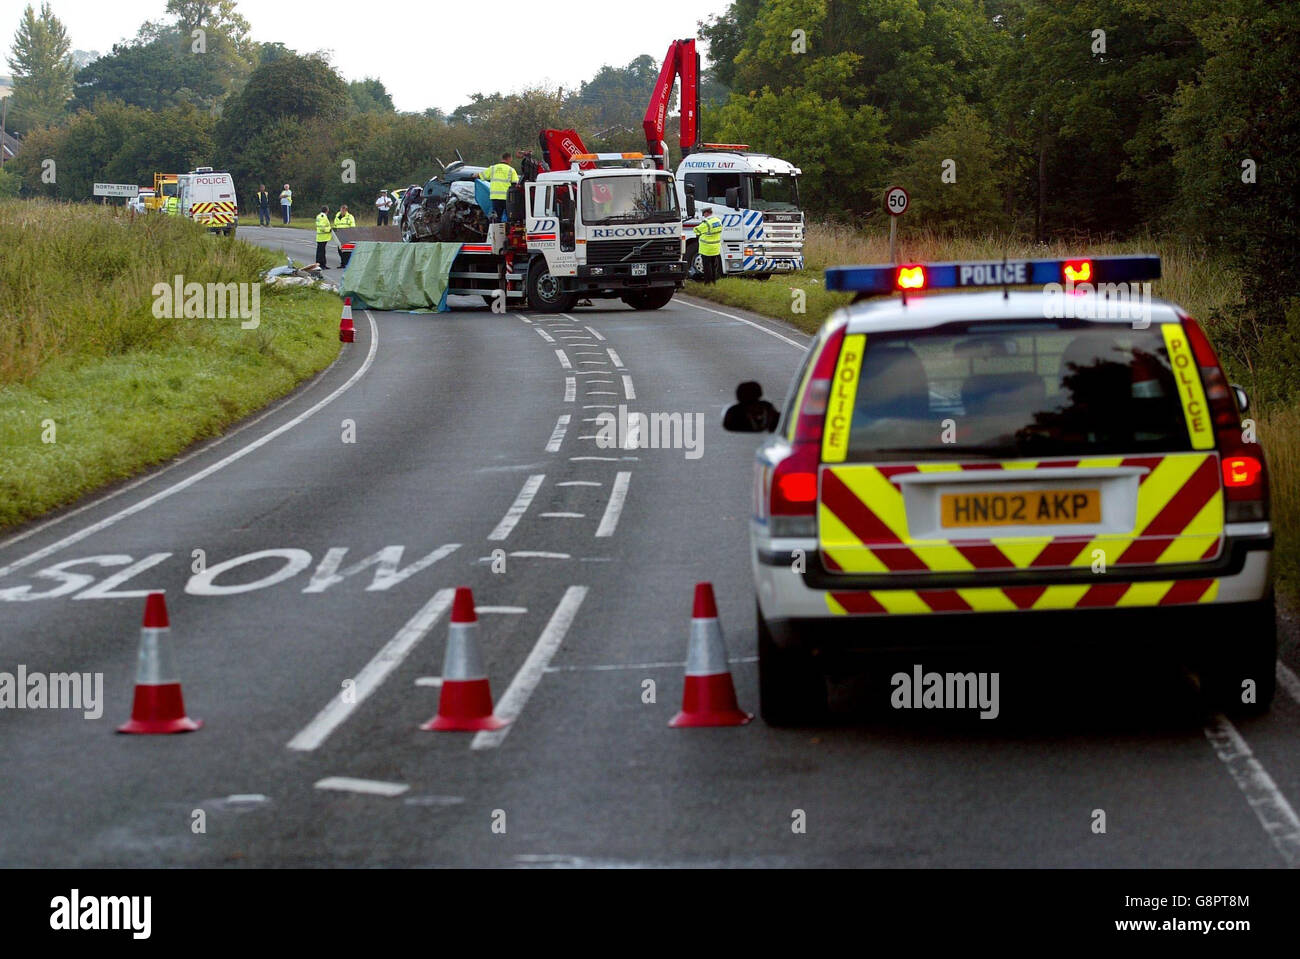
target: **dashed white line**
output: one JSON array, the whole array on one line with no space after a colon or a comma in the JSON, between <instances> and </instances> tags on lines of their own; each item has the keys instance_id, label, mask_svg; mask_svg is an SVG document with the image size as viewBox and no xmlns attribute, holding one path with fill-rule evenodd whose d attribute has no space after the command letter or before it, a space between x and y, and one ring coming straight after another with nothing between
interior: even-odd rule
<instances>
[{"instance_id":1,"label":"dashed white line","mask_svg":"<svg viewBox=\"0 0 1300 959\"><path fill-rule=\"evenodd\" d=\"M603 335L593 328L589 326L584 327L598 340L603 341L606 339Z\"/></svg>"},{"instance_id":2,"label":"dashed white line","mask_svg":"<svg viewBox=\"0 0 1300 959\"><path fill-rule=\"evenodd\" d=\"M278 427L207 467L99 521L82 528L0 569L0 579L21 568L43 559L163 500L189 487L258 449L304 421L348 390L368 371L376 355L378 341L377 324L367 309L365 313L370 323L370 345L366 358L349 379L324 398ZM5 545L15 541L16 537L7 541Z\"/></svg>"},{"instance_id":3,"label":"dashed white line","mask_svg":"<svg viewBox=\"0 0 1300 959\"><path fill-rule=\"evenodd\" d=\"M508 555L512 557L528 558L570 559L571 555L566 553L545 551L534 551L523 550L519 551L512 551ZM560 482L559 486L568 485Z\"/></svg>"},{"instance_id":4,"label":"dashed white line","mask_svg":"<svg viewBox=\"0 0 1300 959\"><path fill-rule=\"evenodd\" d=\"M557 348L555 351L557 357L563 369L572 369L572 364L562 348Z\"/></svg>"},{"instance_id":5,"label":"dashed white line","mask_svg":"<svg viewBox=\"0 0 1300 959\"><path fill-rule=\"evenodd\" d=\"M605 404L584 404L582 409L616 409L615 405Z\"/></svg>"},{"instance_id":6,"label":"dashed white line","mask_svg":"<svg viewBox=\"0 0 1300 959\"><path fill-rule=\"evenodd\" d=\"M668 668L683 668L686 664L683 660L672 662L659 662L628 664L598 665L576 665L548 666L545 672L550 673L560 672L615 671ZM749 657L732 657L727 660L731 664L745 664L757 662L757 656Z\"/></svg>"},{"instance_id":7,"label":"dashed white line","mask_svg":"<svg viewBox=\"0 0 1300 959\"><path fill-rule=\"evenodd\" d=\"M636 399L636 394L633 385L631 375L623 375L622 378L626 398L630 401Z\"/></svg>"},{"instance_id":8,"label":"dashed white line","mask_svg":"<svg viewBox=\"0 0 1300 959\"><path fill-rule=\"evenodd\" d=\"M1241 790L1265 831L1290 868L1300 867L1300 818L1263 767L1254 756L1249 746L1229 720L1221 714L1217 714L1204 729L1205 735Z\"/></svg>"},{"instance_id":9,"label":"dashed white line","mask_svg":"<svg viewBox=\"0 0 1300 959\"><path fill-rule=\"evenodd\" d=\"M750 326L766 334L776 338L800 350L805 350L806 346L762 325L738 316L692 303L682 298L682 303L693 308L725 317Z\"/></svg>"},{"instance_id":10,"label":"dashed white line","mask_svg":"<svg viewBox=\"0 0 1300 959\"><path fill-rule=\"evenodd\" d=\"M577 324L578 320L576 318L566 313L561 312L556 315L563 317L568 320Z\"/></svg>"},{"instance_id":11,"label":"dashed white line","mask_svg":"<svg viewBox=\"0 0 1300 959\"><path fill-rule=\"evenodd\" d=\"M584 461L615 462L620 462L620 457L592 456L572 456L568 459L573 462Z\"/></svg>"},{"instance_id":12,"label":"dashed white line","mask_svg":"<svg viewBox=\"0 0 1300 959\"><path fill-rule=\"evenodd\" d=\"M617 396L618 394L612 391L588 391L587 396Z\"/></svg>"},{"instance_id":13,"label":"dashed white line","mask_svg":"<svg viewBox=\"0 0 1300 959\"><path fill-rule=\"evenodd\" d=\"M476 604L475 609L476 614L496 614L519 615L527 613L527 608L518 606L482 606Z\"/></svg>"},{"instance_id":14,"label":"dashed white line","mask_svg":"<svg viewBox=\"0 0 1300 959\"><path fill-rule=\"evenodd\" d=\"M545 477L545 474L533 474L528 477L514 502L489 536L489 540L504 540L518 523L530 505Z\"/></svg>"},{"instance_id":15,"label":"dashed white line","mask_svg":"<svg viewBox=\"0 0 1300 959\"><path fill-rule=\"evenodd\" d=\"M584 518L585 514L573 512L545 512L538 515L543 518Z\"/></svg>"},{"instance_id":16,"label":"dashed white line","mask_svg":"<svg viewBox=\"0 0 1300 959\"><path fill-rule=\"evenodd\" d=\"M576 378L572 376L565 377L565 385L564 402L574 402L576 398Z\"/></svg>"},{"instance_id":17,"label":"dashed white line","mask_svg":"<svg viewBox=\"0 0 1300 959\"><path fill-rule=\"evenodd\" d=\"M596 537L607 537L612 536L617 526L625 501L631 475L631 471L620 471L616 475L606 509L596 533Z\"/></svg>"},{"instance_id":18,"label":"dashed white line","mask_svg":"<svg viewBox=\"0 0 1300 959\"><path fill-rule=\"evenodd\" d=\"M498 747L509 733L544 674L546 668L565 637L588 591L587 586L569 586L527 658L498 702L496 708L497 715L512 722L499 729L477 732L470 747L477 750Z\"/></svg>"},{"instance_id":19,"label":"dashed white line","mask_svg":"<svg viewBox=\"0 0 1300 959\"><path fill-rule=\"evenodd\" d=\"M437 591L431 598L379 651L356 676L351 687L340 691L288 744L288 748L301 751L310 751L319 747L325 740L402 662L430 630L451 604L455 591L449 588Z\"/></svg>"},{"instance_id":20,"label":"dashed white line","mask_svg":"<svg viewBox=\"0 0 1300 959\"><path fill-rule=\"evenodd\" d=\"M624 368L625 366L618 353L612 347L608 347L606 352L608 353L610 359L616 367Z\"/></svg>"},{"instance_id":21,"label":"dashed white line","mask_svg":"<svg viewBox=\"0 0 1300 959\"><path fill-rule=\"evenodd\" d=\"M408 784L363 779L348 777L328 777L315 782L315 788L324 790L345 791L363 794L391 797L403 794L410 789Z\"/></svg>"},{"instance_id":22,"label":"dashed white line","mask_svg":"<svg viewBox=\"0 0 1300 959\"><path fill-rule=\"evenodd\" d=\"M554 338L541 327L534 327L535 331L547 342L553 344L556 342Z\"/></svg>"},{"instance_id":23,"label":"dashed white line","mask_svg":"<svg viewBox=\"0 0 1300 959\"><path fill-rule=\"evenodd\" d=\"M555 484L560 487L576 486L593 487L601 487L602 483L595 481L566 481Z\"/></svg>"},{"instance_id":24,"label":"dashed white line","mask_svg":"<svg viewBox=\"0 0 1300 959\"><path fill-rule=\"evenodd\" d=\"M562 414L559 418L551 436L547 443L545 448L547 452L558 452L561 446L570 421L570 414Z\"/></svg>"}]
</instances>

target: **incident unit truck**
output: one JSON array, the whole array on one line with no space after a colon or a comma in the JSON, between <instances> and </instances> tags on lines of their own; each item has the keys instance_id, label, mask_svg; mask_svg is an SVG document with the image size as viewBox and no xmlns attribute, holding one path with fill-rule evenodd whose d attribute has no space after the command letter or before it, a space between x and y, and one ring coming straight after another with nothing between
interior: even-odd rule
<instances>
[{"instance_id":1,"label":"incident unit truck","mask_svg":"<svg viewBox=\"0 0 1300 959\"><path fill-rule=\"evenodd\" d=\"M693 230L702 218L701 209L708 206L723 224L721 264L723 275L740 275L764 280L772 275L804 269L805 217L800 205L798 184L801 168L786 160L752 150L745 144L696 143L700 127L699 60L694 37L671 42L643 121L648 153L660 157L663 168L670 168L665 133L669 103L676 78L681 76L680 143L681 158L675 172L680 205L686 210L687 261L692 276L702 275L703 268Z\"/></svg>"},{"instance_id":2,"label":"incident unit truck","mask_svg":"<svg viewBox=\"0 0 1300 959\"><path fill-rule=\"evenodd\" d=\"M658 309L667 304L684 282L686 271L682 213L672 173L657 168L653 158L640 153L576 153L553 145L548 170L526 174L524 181L512 188L507 201L509 223L490 223L483 242L464 242L450 269L448 294L480 295L491 305L504 289L507 303L546 313L568 311L583 299L616 298L638 310ZM545 131L543 143L548 135L573 131ZM566 142L581 144L573 134Z\"/></svg>"},{"instance_id":3,"label":"incident unit truck","mask_svg":"<svg viewBox=\"0 0 1300 959\"><path fill-rule=\"evenodd\" d=\"M237 200L233 177L227 172L214 170L210 167L199 167L189 173L178 175L179 213L214 232L230 236L235 234L238 223Z\"/></svg>"}]
</instances>

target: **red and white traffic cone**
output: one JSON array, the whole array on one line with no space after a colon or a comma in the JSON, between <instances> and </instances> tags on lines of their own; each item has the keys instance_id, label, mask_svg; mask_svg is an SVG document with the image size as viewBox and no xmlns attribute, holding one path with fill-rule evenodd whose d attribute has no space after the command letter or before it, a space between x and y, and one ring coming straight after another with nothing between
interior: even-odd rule
<instances>
[{"instance_id":1,"label":"red and white traffic cone","mask_svg":"<svg viewBox=\"0 0 1300 959\"><path fill-rule=\"evenodd\" d=\"M730 671L711 583L703 582L696 585L688 648L682 708L670 723L671 727L739 726L750 722L753 717L739 708Z\"/></svg>"},{"instance_id":2,"label":"red and white traffic cone","mask_svg":"<svg viewBox=\"0 0 1300 959\"><path fill-rule=\"evenodd\" d=\"M169 620L163 593L154 591L147 598L137 662L137 674L131 719L117 729L118 733L163 734L190 732L200 728L202 721L191 720L186 714L181 687L171 654Z\"/></svg>"},{"instance_id":3,"label":"red and white traffic cone","mask_svg":"<svg viewBox=\"0 0 1300 959\"><path fill-rule=\"evenodd\" d=\"M472 592L468 587L458 587L455 593L444 662L438 711L435 717L419 728L431 731L477 731L498 729L507 723L494 715L489 682L483 666L477 643L478 624Z\"/></svg>"},{"instance_id":4,"label":"red and white traffic cone","mask_svg":"<svg viewBox=\"0 0 1300 959\"><path fill-rule=\"evenodd\" d=\"M350 296L344 299L340 324L339 334L340 342L349 343L354 342L355 330L352 314L351 300Z\"/></svg>"}]
</instances>

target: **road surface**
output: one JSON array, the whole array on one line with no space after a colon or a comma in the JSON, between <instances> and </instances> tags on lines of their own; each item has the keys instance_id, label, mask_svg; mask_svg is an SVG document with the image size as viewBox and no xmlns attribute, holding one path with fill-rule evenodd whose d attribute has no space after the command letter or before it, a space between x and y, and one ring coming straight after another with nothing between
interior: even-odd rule
<instances>
[{"instance_id":1,"label":"road surface","mask_svg":"<svg viewBox=\"0 0 1300 959\"><path fill-rule=\"evenodd\" d=\"M852 682L838 693L842 722L822 729L669 729L680 702L693 583L714 583L741 705L757 710L753 597L746 553L753 437L723 433L717 424L737 382L754 377L779 401L808 339L792 327L683 296L659 312L635 312L616 302L553 317L470 308L438 316L356 311L357 339L328 371L265 413L150 477L0 541L0 670L103 673L103 716L65 709L6 710L0 721L0 865L485 865L489 866L676 865L1279 867L1300 862L1300 718L1291 641L1278 700L1269 717L1232 724L1205 717L1189 680L1176 669L1125 670L1075 649L1049 662L1026 656L994 722L858 710ZM422 733L437 704L451 588L470 585L480 608L479 640L498 706L515 720L497 735ZM144 592L165 589L188 711L206 724L191 736L129 737L112 732L129 714ZM703 418L699 448L600 448L595 417L619 407ZM239 236L310 259L315 249L309 231L241 227Z\"/></svg>"}]
</instances>

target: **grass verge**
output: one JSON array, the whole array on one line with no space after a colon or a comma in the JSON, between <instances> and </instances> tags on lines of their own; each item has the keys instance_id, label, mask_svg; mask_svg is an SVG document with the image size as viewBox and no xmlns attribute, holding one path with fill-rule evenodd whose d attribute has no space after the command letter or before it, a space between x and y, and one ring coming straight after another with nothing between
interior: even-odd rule
<instances>
[{"instance_id":1,"label":"grass verge","mask_svg":"<svg viewBox=\"0 0 1300 959\"><path fill-rule=\"evenodd\" d=\"M0 528L14 525L169 459L197 441L212 437L327 366L337 356L338 297L317 290L261 288L257 328L245 329L237 317L172 319L155 316L154 284L171 284L178 274L186 283L256 283L260 271L279 262L276 253L213 236L192 224L170 217L127 218L111 208L29 201L0 201L0 313L6 333L0 343Z\"/></svg>"}]
</instances>

